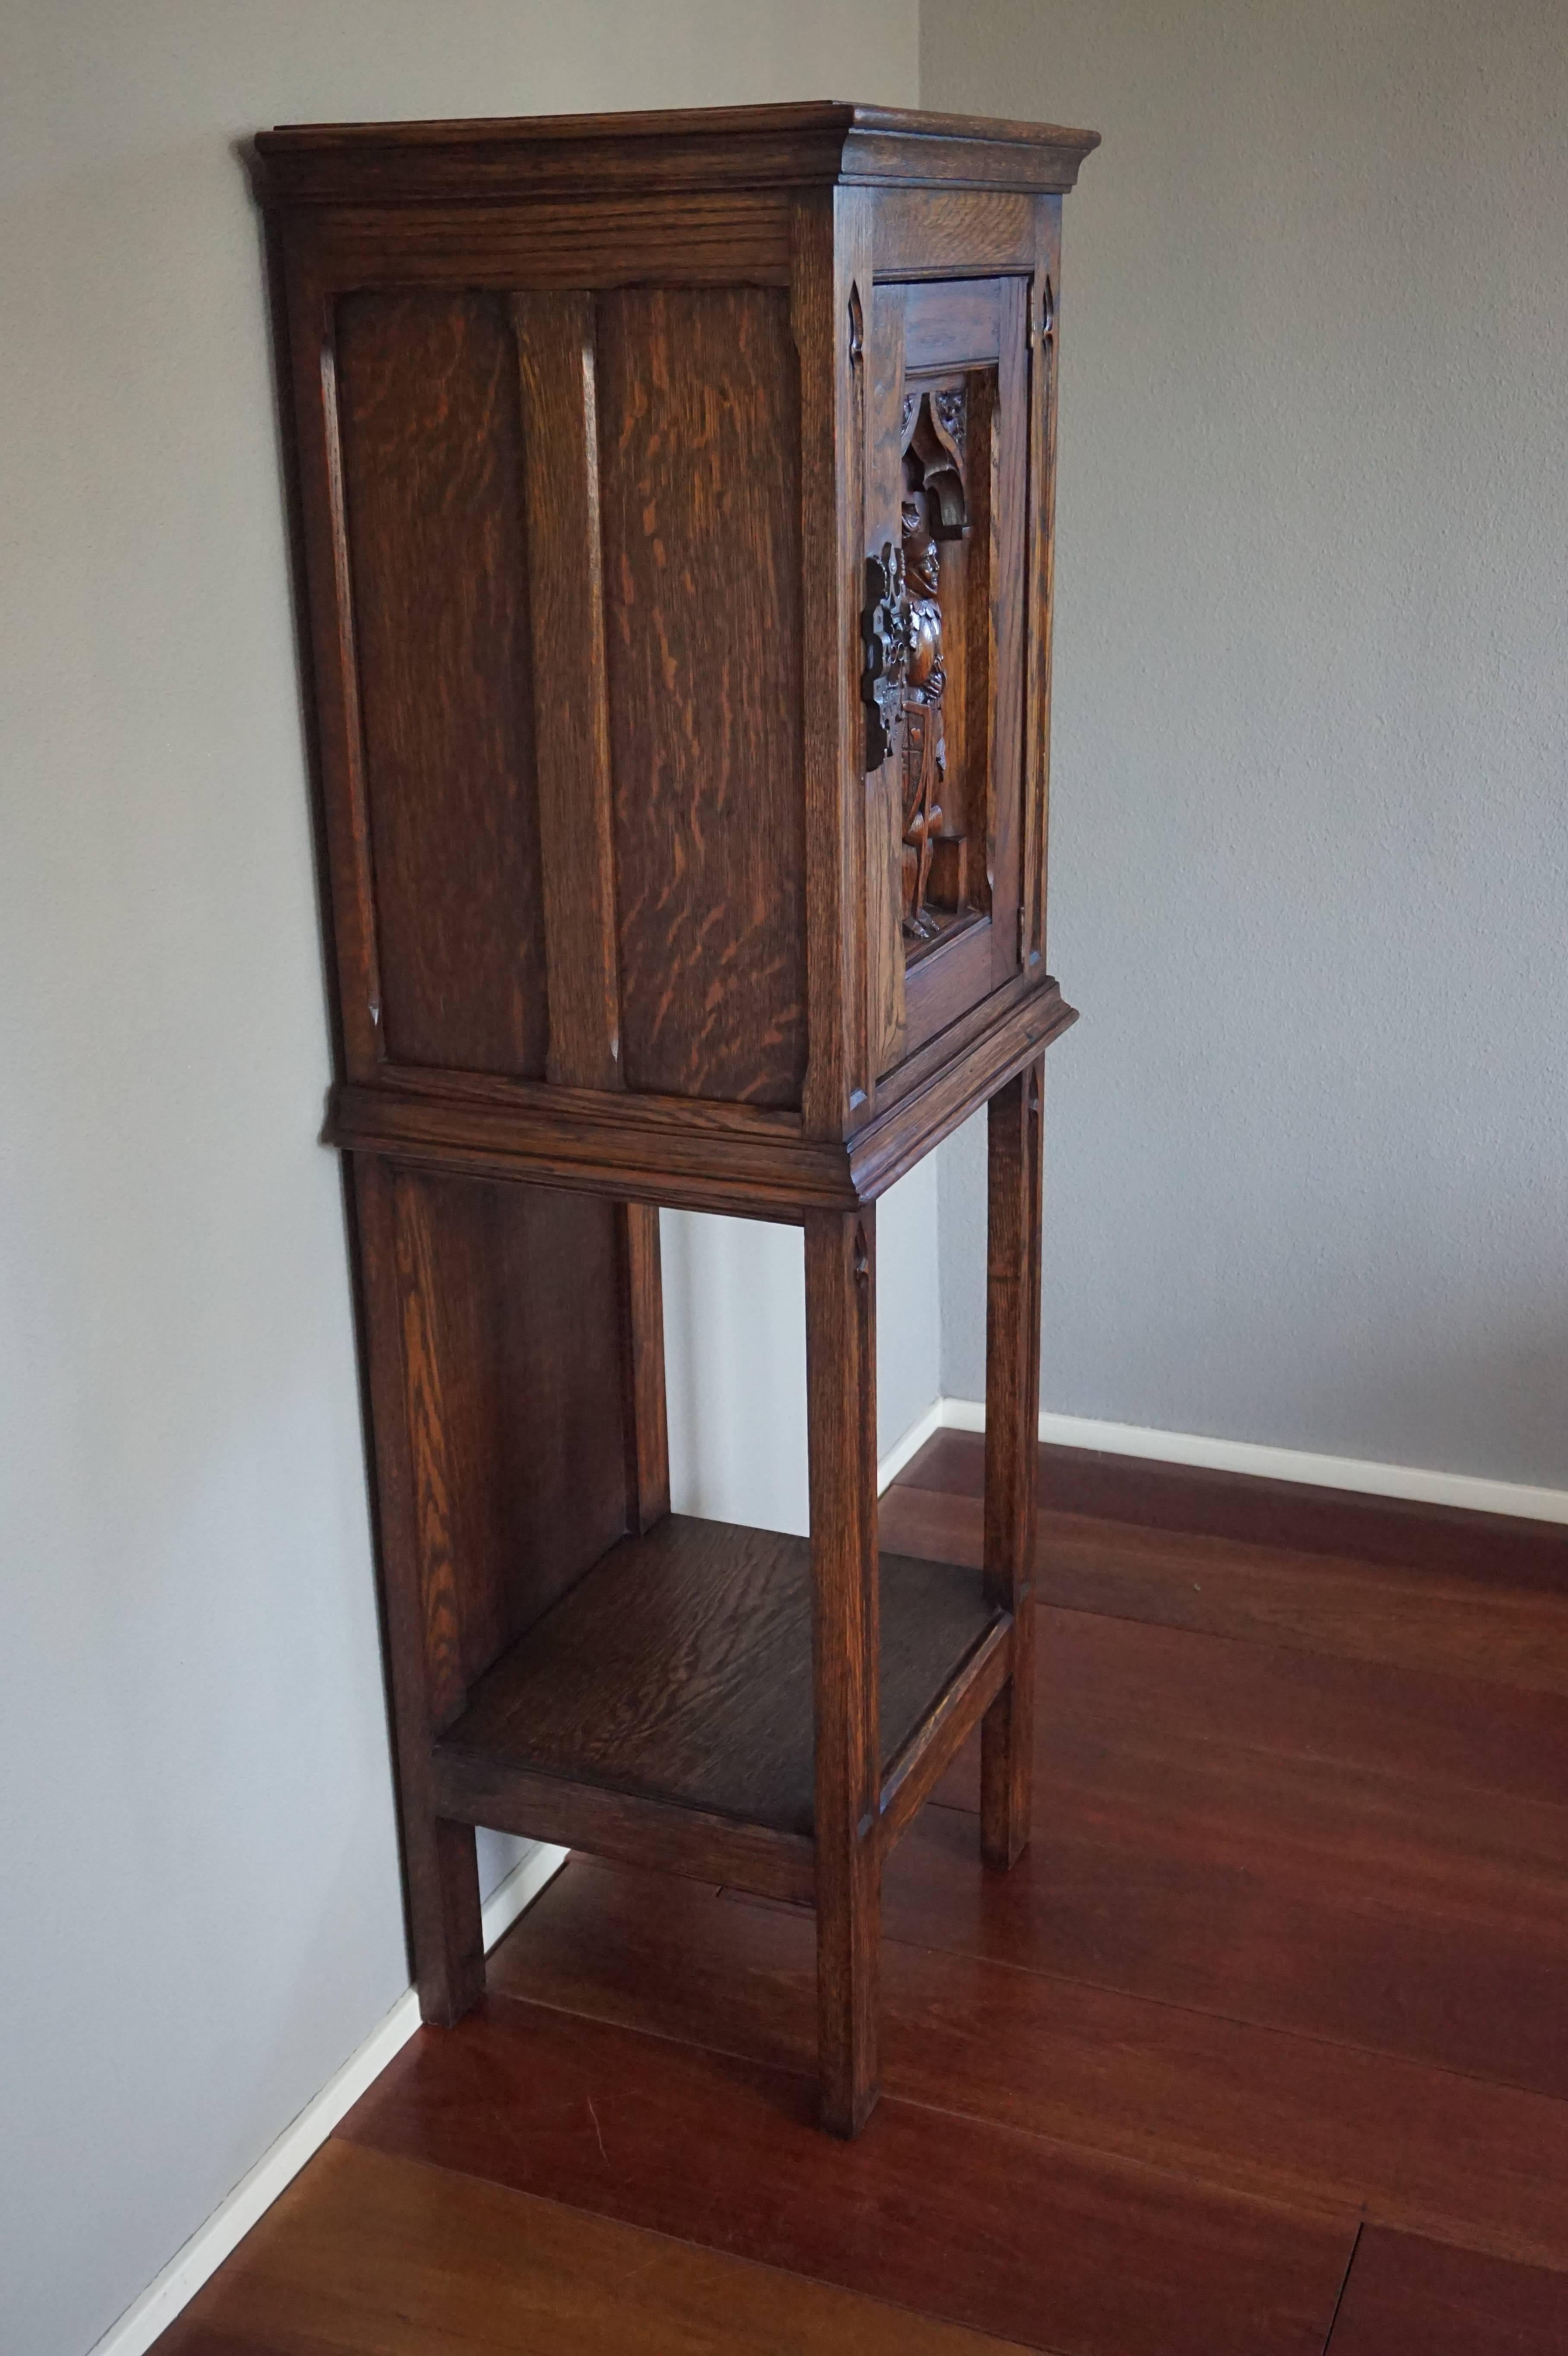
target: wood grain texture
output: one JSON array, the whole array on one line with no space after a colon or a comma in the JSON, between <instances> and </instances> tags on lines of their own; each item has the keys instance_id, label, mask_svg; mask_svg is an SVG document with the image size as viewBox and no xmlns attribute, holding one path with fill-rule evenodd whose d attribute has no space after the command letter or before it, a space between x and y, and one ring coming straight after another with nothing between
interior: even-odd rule
<instances>
[{"instance_id":1,"label":"wood grain texture","mask_svg":"<svg viewBox=\"0 0 1568 2356\"><path fill-rule=\"evenodd\" d=\"M522 385L530 610L533 617L533 701L549 1012L548 1080L584 1088L614 1088L622 1085L603 564L593 299L584 292L514 296L511 305Z\"/></svg>"},{"instance_id":2,"label":"wood grain texture","mask_svg":"<svg viewBox=\"0 0 1568 2356\"><path fill-rule=\"evenodd\" d=\"M1036 253L1033 201L1028 194L910 187L880 192L874 212L875 267L878 278L951 277L956 271L1027 273L1032 269Z\"/></svg>"},{"instance_id":3,"label":"wood grain texture","mask_svg":"<svg viewBox=\"0 0 1568 2356\"><path fill-rule=\"evenodd\" d=\"M497 2347L550 2356L816 2356L831 2348L865 2356L1007 2356L1005 2343L842 2289L658 2235L534 2195L332 2139L158 2345L158 2356L492 2356Z\"/></svg>"},{"instance_id":4,"label":"wood grain texture","mask_svg":"<svg viewBox=\"0 0 1568 2356\"><path fill-rule=\"evenodd\" d=\"M541 876L528 679L529 605L522 537L522 445L515 348L504 304L496 296L435 292L345 295L336 309L336 380L379 961L384 1052L394 1060L532 1076L545 1071L546 1022Z\"/></svg>"},{"instance_id":5,"label":"wood grain texture","mask_svg":"<svg viewBox=\"0 0 1568 2356\"><path fill-rule=\"evenodd\" d=\"M1317 2217L1361 2216L1550 2266L1568 2262L1568 2104L1400 2057L1293 2036L1091 1984L952 1953L921 1936L883 1940L882 2071L885 2095L1036 2133L1061 2146L1107 2152L1212 2189L1259 2197ZM488 1961L489 1990L773 2066L810 2072L815 2050L814 1943L810 1913L682 1884L677 1891L653 1871L575 1858ZM1093 1708L1095 1687L1077 1662L1078 1687Z\"/></svg>"},{"instance_id":6,"label":"wood grain texture","mask_svg":"<svg viewBox=\"0 0 1568 2356\"><path fill-rule=\"evenodd\" d=\"M1327 2356L1558 2356L1568 2341L1568 2273L1547 2271L1368 2226L1360 2234Z\"/></svg>"},{"instance_id":7,"label":"wood grain texture","mask_svg":"<svg viewBox=\"0 0 1568 2356\"><path fill-rule=\"evenodd\" d=\"M613 188L663 192L734 187L831 185L835 180L953 183L965 204L977 187L1068 189L1100 137L1091 131L822 102L789 105L474 121L284 126L257 134L251 177L261 201L298 205L492 196L581 195L598 198Z\"/></svg>"},{"instance_id":8,"label":"wood grain texture","mask_svg":"<svg viewBox=\"0 0 1568 2356\"><path fill-rule=\"evenodd\" d=\"M1006 280L967 277L944 282L912 284L903 288L905 366L912 372L995 365L1000 349L1003 297Z\"/></svg>"},{"instance_id":9,"label":"wood grain texture","mask_svg":"<svg viewBox=\"0 0 1568 2356\"><path fill-rule=\"evenodd\" d=\"M871 1102L868 1022L870 991L865 924L864 722L858 689L865 551L865 441L869 397L865 343L871 303L870 205L859 191L818 191L796 199L792 218L791 327L798 356L801 410L801 605L803 661L805 879L807 917L808 1067L802 1099L806 1136L839 1140L848 1131L857 1108Z\"/></svg>"},{"instance_id":10,"label":"wood grain texture","mask_svg":"<svg viewBox=\"0 0 1568 2356\"><path fill-rule=\"evenodd\" d=\"M1265 2203L1197 2190L1162 2172L884 2097L870 2130L848 2150L816 2133L812 2081L494 1997L449 2038L415 2040L345 2121L345 2138L402 2157L418 2158L875 2297L1060 2356L1319 2356L1354 2236L1353 2220L1307 2218Z\"/></svg>"},{"instance_id":11,"label":"wood grain texture","mask_svg":"<svg viewBox=\"0 0 1568 2356\"><path fill-rule=\"evenodd\" d=\"M881 1651L877 1512L875 1215L869 1210L845 1217L814 1214L805 1223L806 1374L812 1603L812 1676L816 1713L814 1828L817 1849L818 2048L823 2125L840 2136L858 2135L877 2098L878 1962L881 1851L877 1825L884 1741L896 1755L912 1729L894 1734L894 1709L883 1716L877 1665Z\"/></svg>"},{"instance_id":12,"label":"wood grain texture","mask_svg":"<svg viewBox=\"0 0 1568 2356\"><path fill-rule=\"evenodd\" d=\"M286 496L292 476L298 498L289 499L294 539L294 575L305 599L296 614L296 637L308 654L302 683L304 707L314 725L310 772L320 868L317 891L325 905L324 936L332 945L331 985L336 1073L363 1081L380 1069L384 1047L368 817L333 333L334 302L315 266L310 240L290 235L276 215L269 216L267 245L273 315L283 330L276 346Z\"/></svg>"},{"instance_id":13,"label":"wood grain texture","mask_svg":"<svg viewBox=\"0 0 1568 2356\"><path fill-rule=\"evenodd\" d=\"M603 296L599 312L600 420L615 855L625 1085L634 1089L784 1106L798 1104L806 1057L799 582L800 387L785 296L768 289L719 290L627 290Z\"/></svg>"},{"instance_id":14,"label":"wood grain texture","mask_svg":"<svg viewBox=\"0 0 1568 2356\"><path fill-rule=\"evenodd\" d=\"M1030 1065L989 1102L987 1122L987 1457L984 1493L983 1569L987 1600L1013 1617L1012 1667L1006 1686L990 1706L982 1728L982 1844L987 1865L1004 1871L1014 1864L1029 1838L1034 1781L1036 1474L1040 1341L1043 1060Z\"/></svg>"},{"instance_id":15,"label":"wood grain texture","mask_svg":"<svg viewBox=\"0 0 1568 2356\"><path fill-rule=\"evenodd\" d=\"M395 1182L405 1365L426 1598L427 1655L439 1676L433 1697L434 1723L445 1724L461 1709L467 1687L626 1530L628 1515L620 1259L613 1206L574 1194L400 1173Z\"/></svg>"},{"instance_id":16,"label":"wood grain texture","mask_svg":"<svg viewBox=\"0 0 1568 2356\"><path fill-rule=\"evenodd\" d=\"M468 1751L440 1742L434 1751L431 1785L442 1816L462 1826L482 1826L618 1861L645 1863L667 1873L726 1883L763 1897L810 1905L816 1891L815 1847L810 1837L742 1820L690 1804L584 1781L578 1772L539 1772L495 1751Z\"/></svg>"},{"instance_id":17,"label":"wood grain texture","mask_svg":"<svg viewBox=\"0 0 1568 2356\"><path fill-rule=\"evenodd\" d=\"M448 1750L697 1807L791 1832L810 1833L814 1825L811 1553L806 1539L667 1514L645 1537L623 1540L473 1688L466 1711L445 1733ZM895 1753L988 1628L993 1616L975 1573L889 1558L880 1567L883 1626L880 1676L887 1748L871 1757L871 1773Z\"/></svg>"},{"instance_id":18,"label":"wood grain texture","mask_svg":"<svg viewBox=\"0 0 1568 2356\"><path fill-rule=\"evenodd\" d=\"M443 1529L429 1527L429 1473L415 1471L420 1430L439 1408L432 1368L411 1369L404 1359L411 1248L403 1237L397 1174L368 1156L355 1164L352 1179L357 1301L371 1421L378 1574L385 1627L405 1896L413 1966L423 2019L450 2024L470 2008L484 1987L484 1954L476 1855L473 1828L438 1817L431 1777L431 1742L435 1725L450 1707L460 1668L461 1608Z\"/></svg>"},{"instance_id":19,"label":"wood grain texture","mask_svg":"<svg viewBox=\"0 0 1568 2356\"><path fill-rule=\"evenodd\" d=\"M615 1214L622 1293L622 1335L627 1463L628 1526L633 1535L644 1534L669 1510L670 1490L659 1213L656 1205L624 1202Z\"/></svg>"},{"instance_id":20,"label":"wood grain texture","mask_svg":"<svg viewBox=\"0 0 1568 2356\"><path fill-rule=\"evenodd\" d=\"M411 206L346 206L319 211L311 220L308 233L315 268L327 289L462 285L502 293L597 290L629 284L788 284L790 265L790 199L787 190L773 189L648 197L532 198L524 203L437 198Z\"/></svg>"},{"instance_id":21,"label":"wood grain texture","mask_svg":"<svg viewBox=\"0 0 1568 2356\"><path fill-rule=\"evenodd\" d=\"M905 1050L905 956L901 932L902 797L897 747L865 780L866 945L869 1071L873 1079L902 1059ZM902 487L901 438L904 384L903 313L906 290L902 285L881 285L868 292L864 354L865 412L863 421L866 554L901 548Z\"/></svg>"},{"instance_id":22,"label":"wood grain texture","mask_svg":"<svg viewBox=\"0 0 1568 2356\"><path fill-rule=\"evenodd\" d=\"M990 752L987 862L992 884L994 988L1020 969L1024 937L1022 862L1026 798L1039 781L1025 758L1024 731L1029 648L1027 586L1031 561L1030 532L1029 283L1016 278L1004 282L990 449L989 509L992 533L992 561L984 625L987 635L988 703L985 724Z\"/></svg>"},{"instance_id":23,"label":"wood grain texture","mask_svg":"<svg viewBox=\"0 0 1568 2356\"><path fill-rule=\"evenodd\" d=\"M419 1166L572 1188L680 1206L794 1222L810 1208L846 1208L875 1199L1078 1018L1052 981L1036 989L999 993L899 1068L893 1099L848 1141L804 1136L800 1120L758 1108L484 1082L460 1075L388 1074L377 1087L342 1087L333 1092L326 1130L329 1142Z\"/></svg>"},{"instance_id":24,"label":"wood grain texture","mask_svg":"<svg viewBox=\"0 0 1568 2356\"><path fill-rule=\"evenodd\" d=\"M1061 282L1061 199L1037 197L1037 260L1029 295L1029 385L1028 598L1025 603L1027 660L1023 776L1021 874L1022 918L1021 961L1026 970L1043 964L1046 953L1046 894L1048 848L1051 649L1054 606L1054 530L1057 423L1057 309Z\"/></svg>"}]
</instances>

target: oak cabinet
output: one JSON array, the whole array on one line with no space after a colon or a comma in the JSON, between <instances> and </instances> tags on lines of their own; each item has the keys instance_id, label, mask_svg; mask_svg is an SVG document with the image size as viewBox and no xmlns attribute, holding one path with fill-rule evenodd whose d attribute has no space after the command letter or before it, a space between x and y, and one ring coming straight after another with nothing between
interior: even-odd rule
<instances>
[{"instance_id":1,"label":"oak cabinet","mask_svg":"<svg viewBox=\"0 0 1568 2356\"><path fill-rule=\"evenodd\" d=\"M853 2133L874 2100L877 1887L881 1858L973 1725L984 1721L986 1856L1005 1866L1027 1837L1041 1053L1073 1017L1043 964L1060 211L1093 134L824 104L682 114L274 130L257 137L252 174L266 213L310 684L337 1059L326 1135L349 1155L412 1941L426 2017L454 2020L483 1984L472 1826L486 1823L816 1903L825 2122ZM875 1198L968 1113L991 1105L986 1569L878 1559L874 1399ZM809 1544L669 1515L656 1206L662 1203L800 1222L805 1226L812 1529Z\"/></svg>"}]
</instances>

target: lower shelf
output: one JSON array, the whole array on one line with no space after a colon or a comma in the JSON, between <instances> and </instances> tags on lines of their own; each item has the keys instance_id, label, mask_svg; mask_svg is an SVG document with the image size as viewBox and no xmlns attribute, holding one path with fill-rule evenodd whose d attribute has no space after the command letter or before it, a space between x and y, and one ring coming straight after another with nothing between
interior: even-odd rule
<instances>
[{"instance_id":1,"label":"lower shelf","mask_svg":"<svg viewBox=\"0 0 1568 2356\"><path fill-rule=\"evenodd\" d=\"M644 1809L691 1812L722 1846L726 1826L762 1835L790 1865L732 1876L753 1886L797 1890L809 1867L814 1816L810 1547L804 1538L670 1515L642 1537L622 1539L475 1684L464 1711L436 1744L437 1804L457 1815L614 1853L619 1824L634 1830ZM882 1555L880 1704L885 1813L904 1821L1004 1676L1011 1620L987 1604L976 1569Z\"/></svg>"}]
</instances>

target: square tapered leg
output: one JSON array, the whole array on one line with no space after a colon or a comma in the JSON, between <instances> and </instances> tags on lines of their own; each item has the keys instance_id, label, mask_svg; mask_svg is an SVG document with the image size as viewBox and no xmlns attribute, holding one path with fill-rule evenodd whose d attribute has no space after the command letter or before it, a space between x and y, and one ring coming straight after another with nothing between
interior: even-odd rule
<instances>
[{"instance_id":1,"label":"square tapered leg","mask_svg":"<svg viewBox=\"0 0 1568 2356\"><path fill-rule=\"evenodd\" d=\"M1013 1614L1012 1670L982 1725L982 1849L987 1866L1009 1869L1029 1842L1032 1798L1035 1601L1040 1305L1042 1099L1042 1058L1004 1087L989 1102L984 1574L989 1601Z\"/></svg>"},{"instance_id":2,"label":"square tapered leg","mask_svg":"<svg viewBox=\"0 0 1568 2356\"><path fill-rule=\"evenodd\" d=\"M878 1558L875 1361L875 1215L869 1206L857 1214L810 1213L805 1218L806 1324L816 1732L815 1821L818 1960L819 2062L822 2125L847 2138L859 2133L877 2098L880 1911L879 1562Z\"/></svg>"}]
</instances>

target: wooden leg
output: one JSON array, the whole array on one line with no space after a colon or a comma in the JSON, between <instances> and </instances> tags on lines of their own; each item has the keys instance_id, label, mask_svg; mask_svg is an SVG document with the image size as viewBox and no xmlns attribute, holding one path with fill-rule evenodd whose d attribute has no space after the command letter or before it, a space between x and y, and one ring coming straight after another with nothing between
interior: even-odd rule
<instances>
[{"instance_id":1,"label":"wooden leg","mask_svg":"<svg viewBox=\"0 0 1568 2356\"><path fill-rule=\"evenodd\" d=\"M1043 1057L994 1096L988 1106L988 1185L984 1571L987 1597L1015 1617L1010 1678L987 1713L982 1725L982 1848L986 1865L1006 1870L1026 1847L1030 1830L1035 1667L1034 1556L1036 1544L1040 1305Z\"/></svg>"},{"instance_id":2,"label":"wooden leg","mask_svg":"<svg viewBox=\"0 0 1568 2356\"><path fill-rule=\"evenodd\" d=\"M445 2027L462 2017L484 1992L484 1951L474 1829L436 1816L430 1781L432 1730L463 1703L457 1601L450 1528L452 1488L441 1410L440 1375L432 1344L431 1255L415 1184L373 1157L356 1157L354 1183L364 1335L374 1419L378 1553L387 1630L399 1803L412 1961L423 2019Z\"/></svg>"},{"instance_id":3,"label":"wooden leg","mask_svg":"<svg viewBox=\"0 0 1568 2356\"><path fill-rule=\"evenodd\" d=\"M659 1218L657 1205L625 1201L615 1207L621 1277L622 1344L624 1387L629 1528L635 1534L645 1534L669 1512L669 1479Z\"/></svg>"},{"instance_id":4,"label":"wooden leg","mask_svg":"<svg viewBox=\"0 0 1568 2356\"><path fill-rule=\"evenodd\" d=\"M805 1286L816 1742L815 1805L819 2049L822 2125L843 2137L858 2135L877 2099L880 1890L877 1831L880 1776L875 1394L875 1220L870 1207L857 1214L811 1213L805 1216Z\"/></svg>"}]
</instances>

